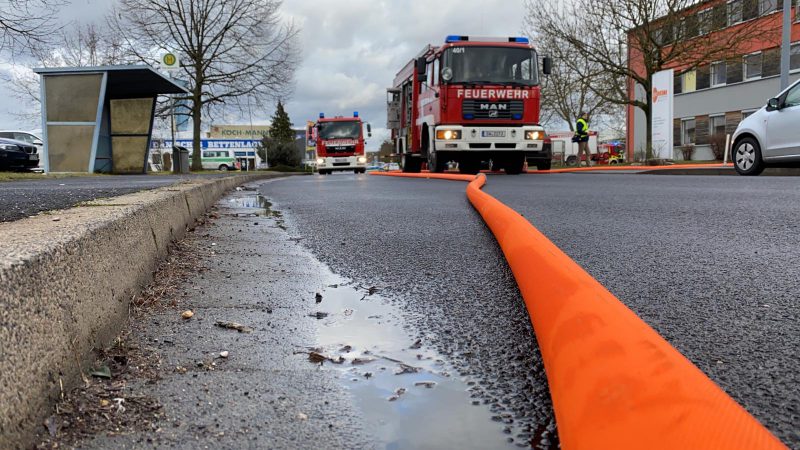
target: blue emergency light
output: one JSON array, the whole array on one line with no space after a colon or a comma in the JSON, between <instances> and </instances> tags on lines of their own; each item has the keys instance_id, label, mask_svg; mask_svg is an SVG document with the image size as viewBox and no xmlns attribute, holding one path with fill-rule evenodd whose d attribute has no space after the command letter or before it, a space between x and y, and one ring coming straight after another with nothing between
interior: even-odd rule
<instances>
[{"instance_id":1,"label":"blue emergency light","mask_svg":"<svg viewBox=\"0 0 800 450\"><path fill-rule=\"evenodd\" d=\"M319 114L319 118L321 119L325 117L324 114L325 113L320 112Z\"/></svg>"},{"instance_id":2,"label":"blue emergency light","mask_svg":"<svg viewBox=\"0 0 800 450\"><path fill-rule=\"evenodd\" d=\"M448 35L445 40L446 43L449 43L463 41L467 41L469 40L468 36L452 35Z\"/></svg>"},{"instance_id":3,"label":"blue emergency light","mask_svg":"<svg viewBox=\"0 0 800 450\"><path fill-rule=\"evenodd\" d=\"M529 44L529 39L526 37L510 37L509 40L509 42L513 42Z\"/></svg>"},{"instance_id":4,"label":"blue emergency light","mask_svg":"<svg viewBox=\"0 0 800 450\"><path fill-rule=\"evenodd\" d=\"M358 111L354 111L353 117L357 118L358 116L359 118L359 114Z\"/></svg>"}]
</instances>

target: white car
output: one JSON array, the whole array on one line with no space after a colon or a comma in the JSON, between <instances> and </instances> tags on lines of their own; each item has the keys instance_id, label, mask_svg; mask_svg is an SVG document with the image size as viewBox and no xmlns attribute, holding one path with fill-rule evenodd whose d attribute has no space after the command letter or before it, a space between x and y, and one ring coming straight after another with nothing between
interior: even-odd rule
<instances>
[{"instance_id":1,"label":"white car","mask_svg":"<svg viewBox=\"0 0 800 450\"><path fill-rule=\"evenodd\" d=\"M800 123L800 79L788 88L780 93L777 97L770 99L766 105L742 121L738 126L733 136L733 145L732 156L735 169L740 175L759 175L767 166L797 165L800 161L800 134L797 130Z\"/></svg>"},{"instance_id":2,"label":"white car","mask_svg":"<svg viewBox=\"0 0 800 450\"><path fill-rule=\"evenodd\" d=\"M30 132L14 130L0 130L0 138L11 139L24 142L35 146L39 157L38 169L43 167L43 142L40 137ZM37 170L35 168L31 170Z\"/></svg>"}]
</instances>

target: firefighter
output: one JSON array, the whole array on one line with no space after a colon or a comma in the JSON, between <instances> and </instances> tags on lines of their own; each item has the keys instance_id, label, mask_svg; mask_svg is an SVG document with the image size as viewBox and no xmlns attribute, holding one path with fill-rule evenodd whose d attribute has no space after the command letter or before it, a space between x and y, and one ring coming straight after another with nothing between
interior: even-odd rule
<instances>
[{"instance_id":1,"label":"firefighter","mask_svg":"<svg viewBox=\"0 0 800 450\"><path fill-rule=\"evenodd\" d=\"M581 112L576 124L576 128L575 136L578 143L578 166L580 166L580 160L582 155L585 155L586 167L591 166L591 154L589 150L589 133L588 114L585 112Z\"/></svg>"}]
</instances>

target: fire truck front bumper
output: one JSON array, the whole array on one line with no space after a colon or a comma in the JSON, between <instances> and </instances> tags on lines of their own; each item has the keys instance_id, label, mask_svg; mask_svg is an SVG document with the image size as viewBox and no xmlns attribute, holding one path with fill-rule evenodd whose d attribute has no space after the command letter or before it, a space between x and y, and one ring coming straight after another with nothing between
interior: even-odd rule
<instances>
[{"instance_id":1,"label":"fire truck front bumper","mask_svg":"<svg viewBox=\"0 0 800 450\"><path fill-rule=\"evenodd\" d=\"M365 169L367 165L367 158L362 155L357 155L353 156L333 157L321 157L317 159L317 169L320 170L332 171L361 169Z\"/></svg>"},{"instance_id":2,"label":"fire truck front bumper","mask_svg":"<svg viewBox=\"0 0 800 450\"><path fill-rule=\"evenodd\" d=\"M435 137L434 142L436 151L513 151L540 152L544 150L544 140L545 130L540 126L476 126L442 125L435 128Z\"/></svg>"}]
</instances>

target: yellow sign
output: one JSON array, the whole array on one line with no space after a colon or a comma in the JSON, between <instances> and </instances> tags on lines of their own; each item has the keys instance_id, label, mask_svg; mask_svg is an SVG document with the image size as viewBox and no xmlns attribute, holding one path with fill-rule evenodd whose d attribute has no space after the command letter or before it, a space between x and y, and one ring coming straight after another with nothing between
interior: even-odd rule
<instances>
[{"instance_id":1,"label":"yellow sign","mask_svg":"<svg viewBox=\"0 0 800 450\"><path fill-rule=\"evenodd\" d=\"M269 135L270 125L211 125L208 137L212 139L261 139Z\"/></svg>"},{"instance_id":2,"label":"yellow sign","mask_svg":"<svg viewBox=\"0 0 800 450\"><path fill-rule=\"evenodd\" d=\"M178 68L178 60L175 54L171 53L167 53L163 55L162 60L163 63L165 68L170 69Z\"/></svg>"}]
</instances>

